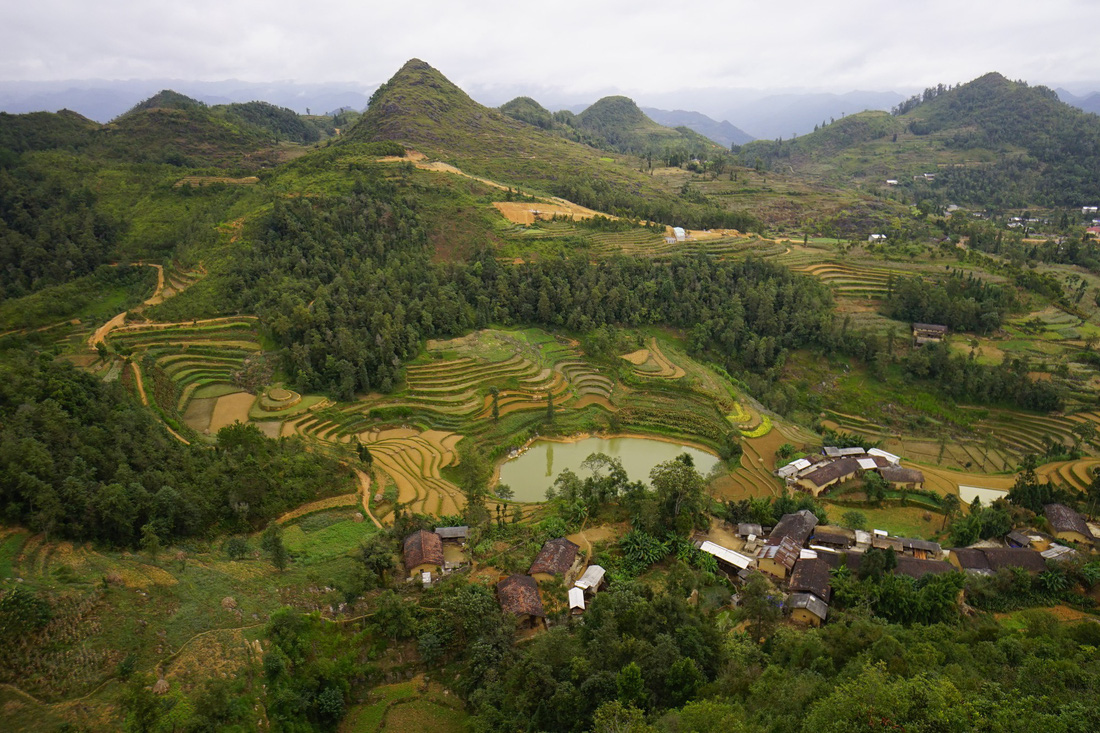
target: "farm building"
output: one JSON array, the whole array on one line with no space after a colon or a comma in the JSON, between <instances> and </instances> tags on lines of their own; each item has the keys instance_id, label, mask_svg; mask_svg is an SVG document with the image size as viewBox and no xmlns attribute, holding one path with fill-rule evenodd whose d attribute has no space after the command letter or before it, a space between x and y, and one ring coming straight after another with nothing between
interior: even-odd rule
<instances>
[{"instance_id":1,"label":"farm building","mask_svg":"<svg viewBox=\"0 0 1100 733\"><path fill-rule=\"evenodd\" d=\"M939 544L934 542L920 539L900 538L901 549L903 554L921 559L926 559L939 560L942 554L942 549Z\"/></svg>"},{"instance_id":2,"label":"farm building","mask_svg":"<svg viewBox=\"0 0 1100 733\"><path fill-rule=\"evenodd\" d=\"M575 581L575 587L585 592L592 594L597 593L604 581L605 569L598 565L593 565L588 567L582 575Z\"/></svg>"},{"instance_id":3,"label":"farm building","mask_svg":"<svg viewBox=\"0 0 1100 733\"><path fill-rule=\"evenodd\" d=\"M1055 537L1060 540L1092 544L1094 539L1086 523L1079 513L1062 504L1054 503L1044 505L1044 513Z\"/></svg>"},{"instance_id":4,"label":"farm building","mask_svg":"<svg viewBox=\"0 0 1100 733\"><path fill-rule=\"evenodd\" d=\"M441 539L436 533L423 530L419 530L405 538L403 545L403 554L405 566L409 577L421 577L423 573L441 573L444 563L444 557Z\"/></svg>"},{"instance_id":5,"label":"farm building","mask_svg":"<svg viewBox=\"0 0 1100 733\"><path fill-rule=\"evenodd\" d=\"M854 477L860 469L856 458L848 456L824 465L804 475L797 479L797 485L810 491L814 496L818 496L826 489L836 484L849 480Z\"/></svg>"},{"instance_id":6,"label":"farm building","mask_svg":"<svg viewBox=\"0 0 1100 733\"><path fill-rule=\"evenodd\" d=\"M461 543L465 543L468 537L468 526L455 526L451 527L439 527L435 528L435 533L444 541L456 541Z\"/></svg>"},{"instance_id":7,"label":"farm building","mask_svg":"<svg viewBox=\"0 0 1100 733\"><path fill-rule=\"evenodd\" d=\"M738 537L745 539L752 537L760 538L764 534L762 525L755 523L738 523L737 533Z\"/></svg>"},{"instance_id":8,"label":"farm building","mask_svg":"<svg viewBox=\"0 0 1100 733\"><path fill-rule=\"evenodd\" d=\"M579 546L563 537L547 541L531 566L529 573L538 582L546 582L557 576L568 576L576 561Z\"/></svg>"},{"instance_id":9,"label":"farm building","mask_svg":"<svg viewBox=\"0 0 1100 733\"><path fill-rule=\"evenodd\" d=\"M784 604L791 612L791 618L796 621L819 627L827 618L828 608L827 604L812 594L806 593L792 593Z\"/></svg>"},{"instance_id":10,"label":"farm building","mask_svg":"<svg viewBox=\"0 0 1100 733\"><path fill-rule=\"evenodd\" d=\"M928 343L939 343L943 341L947 334L948 330L947 326L938 324L912 323L912 333L914 345L922 345Z\"/></svg>"},{"instance_id":11,"label":"farm building","mask_svg":"<svg viewBox=\"0 0 1100 733\"><path fill-rule=\"evenodd\" d=\"M891 537L884 533L874 535L872 541L872 546L874 549L891 550L899 554L903 552L901 538Z\"/></svg>"},{"instance_id":12,"label":"farm building","mask_svg":"<svg viewBox=\"0 0 1100 733\"><path fill-rule=\"evenodd\" d=\"M879 473L888 483L892 488L899 489L922 489L924 485L924 476L922 472L916 469L909 468L905 468L898 466L887 466L879 469Z\"/></svg>"},{"instance_id":13,"label":"farm building","mask_svg":"<svg viewBox=\"0 0 1100 733\"><path fill-rule=\"evenodd\" d=\"M577 587L573 587L568 590L568 600L570 612L575 615L583 613L586 607L584 589Z\"/></svg>"},{"instance_id":14,"label":"farm building","mask_svg":"<svg viewBox=\"0 0 1100 733\"><path fill-rule=\"evenodd\" d=\"M957 569L948 562L937 560L923 559L902 555L897 558L897 564L894 570L895 574L908 576L917 579L929 574L939 574L953 572Z\"/></svg>"},{"instance_id":15,"label":"farm building","mask_svg":"<svg viewBox=\"0 0 1100 733\"><path fill-rule=\"evenodd\" d=\"M821 546L833 550L846 550L851 546L852 540L847 536L839 532L833 532L815 531L810 541L812 546Z\"/></svg>"},{"instance_id":16,"label":"farm building","mask_svg":"<svg viewBox=\"0 0 1100 733\"><path fill-rule=\"evenodd\" d=\"M883 459L890 465L896 466L900 464L901 457L878 448L870 448L867 452L870 456Z\"/></svg>"},{"instance_id":17,"label":"farm building","mask_svg":"<svg viewBox=\"0 0 1100 733\"><path fill-rule=\"evenodd\" d=\"M748 568L753 562L753 558L729 549L710 541L705 541L700 544L698 549L715 557L718 562L725 565L735 572Z\"/></svg>"},{"instance_id":18,"label":"farm building","mask_svg":"<svg viewBox=\"0 0 1100 733\"><path fill-rule=\"evenodd\" d=\"M813 559L802 559L797 562L791 575L789 588L793 592L802 592L811 593L828 604L831 591L830 572L829 565L823 560L819 558Z\"/></svg>"},{"instance_id":19,"label":"farm building","mask_svg":"<svg viewBox=\"0 0 1100 733\"><path fill-rule=\"evenodd\" d=\"M823 455L829 458L838 458L850 456L853 457L866 455L866 451L862 448L856 447L840 448L832 446L825 446L822 451Z\"/></svg>"},{"instance_id":20,"label":"farm building","mask_svg":"<svg viewBox=\"0 0 1100 733\"><path fill-rule=\"evenodd\" d=\"M793 540L796 547L802 547L810 537L818 521L815 515L808 510L804 509L795 513L783 515L780 521L773 529L766 542L767 545L778 545L786 538Z\"/></svg>"},{"instance_id":21,"label":"farm building","mask_svg":"<svg viewBox=\"0 0 1100 733\"><path fill-rule=\"evenodd\" d=\"M536 627L544 623L545 615L536 581L531 576L515 574L499 582L496 587L498 599L502 611L514 614L522 625Z\"/></svg>"},{"instance_id":22,"label":"farm building","mask_svg":"<svg viewBox=\"0 0 1100 733\"><path fill-rule=\"evenodd\" d=\"M677 242L681 242L685 241L687 237L685 229L681 227L673 227L672 230L673 236Z\"/></svg>"},{"instance_id":23,"label":"farm building","mask_svg":"<svg viewBox=\"0 0 1100 733\"><path fill-rule=\"evenodd\" d=\"M759 570L781 579L786 578L799 559L801 551L799 545L790 537L784 537L779 544L763 546L757 553L757 566Z\"/></svg>"},{"instance_id":24,"label":"farm building","mask_svg":"<svg viewBox=\"0 0 1100 733\"><path fill-rule=\"evenodd\" d=\"M1006 542L1010 547L1027 548L1031 546L1032 541L1029 536L1017 530L1013 530L1006 535Z\"/></svg>"},{"instance_id":25,"label":"farm building","mask_svg":"<svg viewBox=\"0 0 1100 733\"><path fill-rule=\"evenodd\" d=\"M795 460L780 468L775 473L782 478L792 478L802 471L813 465L812 462L804 458L800 458Z\"/></svg>"}]
</instances>

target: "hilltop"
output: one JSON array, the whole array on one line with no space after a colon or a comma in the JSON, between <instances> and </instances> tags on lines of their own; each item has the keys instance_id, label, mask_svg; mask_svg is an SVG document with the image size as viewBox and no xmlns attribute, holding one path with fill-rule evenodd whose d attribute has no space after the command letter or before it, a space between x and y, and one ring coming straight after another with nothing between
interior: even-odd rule
<instances>
[{"instance_id":1,"label":"hilltop","mask_svg":"<svg viewBox=\"0 0 1100 733\"><path fill-rule=\"evenodd\" d=\"M752 222L736 212L723 211L718 204L702 199L688 200L669 192L638 168L639 162L563 138L550 129L516 119L499 110L480 105L433 67L418 59L412 59L376 91L360 120L341 139L341 145L359 142L396 142L433 158L454 163L468 173L480 175L511 186L528 187L602 211L664 222L681 221L692 227L750 228ZM536 120L544 119L544 109L532 100L509 105ZM587 118L595 128L596 113ZM670 130L680 140L684 135ZM721 149L710 142L709 149Z\"/></svg>"},{"instance_id":2,"label":"hilltop","mask_svg":"<svg viewBox=\"0 0 1100 733\"><path fill-rule=\"evenodd\" d=\"M954 88L939 86L900 104L892 113L865 112L840 119L794 140L757 141L742 148L741 162L790 169L810 177L882 186L888 178L912 189L915 175L929 195L960 203L1000 206L1074 206L1100 199L1100 182L1093 173L1100 168L1100 118L1061 102L1052 90L1011 81L994 72Z\"/></svg>"}]
</instances>

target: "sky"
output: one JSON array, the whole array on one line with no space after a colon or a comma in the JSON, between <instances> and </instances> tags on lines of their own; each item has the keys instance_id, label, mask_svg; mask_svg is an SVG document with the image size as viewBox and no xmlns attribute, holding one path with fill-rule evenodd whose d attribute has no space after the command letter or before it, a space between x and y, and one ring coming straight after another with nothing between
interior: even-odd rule
<instances>
[{"instance_id":1,"label":"sky","mask_svg":"<svg viewBox=\"0 0 1100 733\"><path fill-rule=\"evenodd\" d=\"M0 6L0 81L107 79L170 79L322 82L338 81L370 88L387 79L409 58L422 58L465 89L555 89L567 97L611 92L665 94L681 89L864 90L909 92L932 84L965 82L991 70L1036 84L1083 88L1100 78L1095 29L1100 26L1100 3L1095 0L813 0L678 0L601 0L542 2L523 0L442 0L302 2L298 0L43 0L11 1Z\"/></svg>"}]
</instances>

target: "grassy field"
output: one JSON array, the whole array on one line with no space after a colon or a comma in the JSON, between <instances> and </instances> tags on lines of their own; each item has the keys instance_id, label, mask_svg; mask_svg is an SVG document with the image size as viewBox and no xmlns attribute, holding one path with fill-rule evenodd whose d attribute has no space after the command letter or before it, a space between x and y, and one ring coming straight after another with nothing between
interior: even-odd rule
<instances>
[{"instance_id":1,"label":"grassy field","mask_svg":"<svg viewBox=\"0 0 1100 733\"><path fill-rule=\"evenodd\" d=\"M419 731L437 731L441 733L461 733L467 729L468 714L463 710L461 702L437 683L430 683L420 677L408 682L380 686L373 689L367 702L351 708L339 727L340 733L374 733L378 731L394 731L398 733L413 733Z\"/></svg>"}]
</instances>

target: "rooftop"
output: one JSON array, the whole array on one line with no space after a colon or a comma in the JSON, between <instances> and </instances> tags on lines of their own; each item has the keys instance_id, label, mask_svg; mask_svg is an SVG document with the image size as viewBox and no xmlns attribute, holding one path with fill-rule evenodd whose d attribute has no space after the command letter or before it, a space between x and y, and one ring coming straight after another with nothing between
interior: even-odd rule
<instances>
[{"instance_id":1,"label":"rooftop","mask_svg":"<svg viewBox=\"0 0 1100 733\"><path fill-rule=\"evenodd\" d=\"M783 515L780 521L773 529L766 542L769 545L779 545L785 537L792 539L797 546L802 546L810 536L817 524L817 517L809 510L803 509L796 513Z\"/></svg>"},{"instance_id":2,"label":"rooftop","mask_svg":"<svg viewBox=\"0 0 1100 733\"><path fill-rule=\"evenodd\" d=\"M803 592L812 593L824 601L829 601L831 580L828 563L820 558L799 560L795 566L790 581L790 591L795 592Z\"/></svg>"},{"instance_id":3,"label":"rooftop","mask_svg":"<svg viewBox=\"0 0 1100 733\"><path fill-rule=\"evenodd\" d=\"M598 565L593 565L588 567L582 575L575 583L576 588L584 589L595 588L599 586L603 579L605 574L605 569Z\"/></svg>"},{"instance_id":4,"label":"rooftop","mask_svg":"<svg viewBox=\"0 0 1100 733\"><path fill-rule=\"evenodd\" d=\"M740 569L744 569L748 567L752 564L753 559L750 557L724 547L708 540L703 542L698 549Z\"/></svg>"},{"instance_id":5,"label":"rooftop","mask_svg":"<svg viewBox=\"0 0 1100 733\"><path fill-rule=\"evenodd\" d=\"M1092 535L1086 523L1079 513L1062 504L1055 503L1044 505L1045 515L1052 528L1057 532L1079 532L1089 539Z\"/></svg>"},{"instance_id":6,"label":"rooftop","mask_svg":"<svg viewBox=\"0 0 1100 733\"><path fill-rule=\"evenodd\" d=\"M403 552L406 569L410 570L418 565L429 564L444 566L444 557L441 538L437 534L423 530L419 530L405 538L403 545Z\"/></svg>"},{"instance_id":7,"label":"rooftop","mask_svg":"<svg viewBox=\"0 0 1100 733\"><path fill-rule=\"evenodd\" d=\"M802 477L810 481L816 486L821 487L841 478L854 474L859 468L858 460L850 456L846 456L822 466Z\"/></svg>"},{"instance_id":8,"label":"rooftop","mask_svg":"<svg viewBox=\"0 0 1100 733\"><path fill-rule=\"evenodd\" d=\"M772 560L790 570L800 558L801 547L791 538L785 536L779 544L775 545L767 545L763 547L758 551L757 558L763 560Z\"/></svg>"},{"instance_id":9,"label":"rooftop","mask_svg":"<svg viewBox=\"0 0 1100 733\"><path fill-rule=\"evenodd\" d=\"M889 482L902 483L924 483L924 476L922 472L916 469L889 465L879 469L880 475Z\"/></svg>"},{"instance_id":10,"label":"rooftop","mask_svg":"<svg viewBox=\"0 0 1100 733\"><path fill-rule=\"evenodd\" d=\"M572 566L575 560L579 546L566 538L562 537L547 541L533 563L529 571L531 575L537 574L564 575Z\"/></svg>"},{"instance_id":11,"label":"rooftop","mask_svg":"<svg viewBox=\"0 0 1100 733\"><path fill-rule=\"evenodd\" d=\"M816 616L823 621L827 618L828 605L818 597L808 593L797 592L790 595L786 601L785 605L792 610L799 609L805 609Z\"/></svg>"},{"instance_id":12,"label":"rooftop","mask_svg":"<svg viewBox=\"0 0 1100 733\"><path fill-rule=\"evenodd\" d=\"M503 611L511 613L545 617L536 581L531 576L515 574L499 582L496 587L499 602Z\"/></svg>"}]
</instances>

